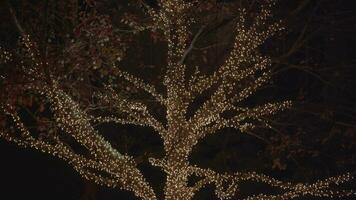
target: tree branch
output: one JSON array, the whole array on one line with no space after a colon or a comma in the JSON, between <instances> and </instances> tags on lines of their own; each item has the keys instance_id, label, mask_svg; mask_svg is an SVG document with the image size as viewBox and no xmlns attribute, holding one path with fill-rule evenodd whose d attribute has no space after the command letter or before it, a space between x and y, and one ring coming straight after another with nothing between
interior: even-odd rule
<instances>
[{"instance_id":1,"label":"tree branch","mask_svg":"<svg viewBox=\"0 0 356 200\"><path fill-rule=\"evenodd\" d=\"M123 78L127 81L133 84L137 89L141 89L146 92L153 96L157 101L163 105L166 105L166 99L160 94L156 91L155 87L151 85L146 83L142 80L126 72L119 70L118 71L118 75Z\"/></svg>"},{"instance_id":2,"label":"tree branch","mask_svg":"<svg viewBox=\"0 0 356 200\"><path fill-rule=\"evenodd\" d=\"M191 42L189 46L185 51L183 54L182 58L181 59L178 63L179 64L183 64L187 56L194 48L195 44L197 41L199 37L202 33L204 30L206 26L205 25L201 27L196 34Z\"/></svg>"},{"instance_id":3,"label":"tree branch","mask_svg":"<svg viewBox=\"0 0 356 200\"><path fill-rule=\"evenodd\" d=\"M25 36L25 32L18 20L14 11L10 3L6 0L6 3L8 7L10 13L14 23L15 24L18 31L22 37Z\"/></svg>"},{"instance_id":4,"label":"tree branch","mask_svg":"<svg viewBox=\"0 0 356 200\"><path fill-rule=\"evenodd\" d=\"M272 195L261 194L248 197L245 200L260 199L288 199L308 195L319 197L318 196L331 198L336 197L347 197L356 194L354 191L346 191L335 189L331 186L336 186L354 179L350 174L346 174L328 178L311 184L307 184L284 182L271 177L253 172L245 172L243 173L239 172L232 174L222 174L209 169L205 169L194 166L190 166L190 172L198 176L203 178L202 180L197 182L193 187L195 191L211 183L214 183L216 188L215 192L219 199L231 199L235 194L240 183L251 181L265 184L268 186L275 187L283 190L282 194Z\"/></svg>"}]
</instances>

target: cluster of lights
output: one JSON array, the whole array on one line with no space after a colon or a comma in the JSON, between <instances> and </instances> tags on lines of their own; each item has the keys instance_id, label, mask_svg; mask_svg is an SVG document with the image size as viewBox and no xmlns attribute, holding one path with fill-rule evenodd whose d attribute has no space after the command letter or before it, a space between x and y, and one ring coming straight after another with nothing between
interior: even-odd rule
<instances>
[{"instance_id":1,"label":"cluster of lights","mask_svg":"<svg viewBox=\"0 0 356 200\"><path fill-rule=\"evenodd\" d=\"M3 64L1 63L5 64L9 61L11 60L12 54L9 52L5 50L1 47L0 48L0 64Z\"/></svg>"},{"instance_id":2,"label":"cluster of lights","mask_svg":"<svg viewBox=\"0 0 356 200\"><path fill-rule=\"evenodd\" d=\"M40 79L42 74L40 74L38 69L43 65L42 61L39 58L39 54L38 50L35 45L31 40L29 35L21 35L19 43L22 51L23 51L25 58L28 58L28 63L25 61L21 61L21 66L23 70L27 75L29 79L35 80L36 79Z\"/></svg>"},{"instance_id":3,"label":"cluster of lights","mask_svg":"<svg viewBox=\"0 0 356 200\"><path fill-rule=\"evenodd\" d=\"M141 102L124 98L111 88L107 86L107 92L98 95L100 102L108 105L116 111L114 116L91 116L82 110L79 105L63 90L55 79L40 85L32 85L29 89L43 97L47 100L53 113L53 117L57 125L62 131L88 150L89 155L79 154L58 138L54 144L34 137L22 122L12 105L2 105L3 112L11 118L16 130L22 134L1 131L0 136L21 146L31 147L53 155L65 160L70 164L85 178L110 187L119 188L131 191L137 196L145 200L153 200L157 199L151 187L137 168L133 158L121 154L106 141L93 126L92 122L106 123L113 122L120 124L131 124L151 127L158 132L164 142L165 157L158 159L150 158L150 163L163 169L167 176L164 192L165 200L189 200L202 188L209 184L215 184L215 193L219 199L232 199L238 191L240 182L249 181L263 183L284 190L280 195L270 195L260 194L246 199L290 199L305 195L310 195L320 197L337 197L355 195L354 191L334 191L330 187L353 179L349 174L330 178L311 184L295 184L287 182L282 182L273 178L253 172L249 173L221 174L209 169L203 169L192 165L188 162L188 158L194 146L204 137L221 129L229 127L238 129L243 132L253 129L255 124L270 116L291 106L291 101L269 103L251 108L238 106L239 103L253 94L263 85L270 80L271 74L268 68L271 64L270 59L256 53L256 48L276 32L282 29L279 22L269 26L267 21L271 14L272 0L266 0L259 14L252 25L246 26L246 10L240 9L241 15L237 23L233 49L223 65L211 75L202 75L198 69L191 79L186 80L184 58L190 51L189 38L189 29L193 20L188 15L190 9L194 8L194 4L179 0L159 0L160 11L146 8L154 22L164 33L168 48L166 73L164 83L167 90L166 95L160 94L150 85L138 78L125 72L118 70L118 76L131 83L137 88L151 95L166 108L167 124L162 123L149 113L148 106ZM32 61L30 67L23 62L22 67L30 76L42 76L38 69L41 64L35 57L35 47L28 37L23 37L22 43L24 44L28 58ZM197 96L213 86L217 86L211 97L194 114L190 119L186 119L188 107ZM192 186L188 186L188 179L192 174L202 178ZM227 117L222 114L227 111L234 111L234 116ZM0 58L6 60L10 56L2 51ZM141 26L130 24L139 30Z\"/></svg>"},{"instance_id":4,"label":"cluster of lights","mask_svg":"<svg viewBox=\"0 0 356 200\"><path fill-rule=\"evenodd\" d=\"M75 152L70 146L59 139L62 137L56 137L56 141L47 141L46 139L34 137L24 124L18 115L15 106L9 104L1 105L3 113L11 118L15 127L9 127L9 131L3 130L0 131L0 137L24 147L30 147L52 155L67 161L77 171L86 179L91 180L99 184L115 188L120 188L131 191L138 197L151 200L156 198L152 188L148 184L141 173L137 168L134 159L129 156L123 155L116 150L93 127L90 122L92 118L80 108L79 104L60 88L57 81L54 78L50 83L38 80L28 84L25 88L31 92L36 93L45 98L50 105L56 125L61 129L63 133L71 137L79 144L87 149L88 155ZM35 47L28 37L22 37L21 43L27 57L30 58L31 63L23 62L20 63L22 68L27 71L27 76L33 78L43 76L39 68L42 64L37 60Z\"/></svg>"},{"instance_id":5,"label":"cluster of lights","mask_svg":"<svg viewBox=\"0 0 356 200\"><path fill-rule=\"evenodd\" d=\"M349 181L354 178L349 174L332 177L309 184L299 183L284 182L268 176L254 172L246 172L242 173L240 172L232 174L221 174L209 169L204 169L194 166L189 167L189 172L203 178L193 186L197 190L207 184L215 184L216 187L215 192L220 199L230 199L235 196L235 194L240 184L247 181L250 182L262 183L282 190L282 194L274 195L259 194L245 198L247 200L262 200L279 199L281 200L292 199L307 195L318 197L332 198L339 197L346 197L356 195L355 191L349 190L333 190L329 189L332 185L336 186Z\"/></svg>"}]
</instances>

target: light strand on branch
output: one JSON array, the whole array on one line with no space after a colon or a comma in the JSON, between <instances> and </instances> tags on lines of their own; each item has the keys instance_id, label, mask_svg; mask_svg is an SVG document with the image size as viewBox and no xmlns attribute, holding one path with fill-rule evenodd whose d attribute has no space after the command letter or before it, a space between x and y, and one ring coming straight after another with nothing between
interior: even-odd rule
<instances>
[{"instance_id":1,"label":"light strand on branch","mask_svg":"<svg viewBox=\"0 0 356 200\"><path fill-rule=\"evenodd\" d=\"M327 178L323 180L319 180L314 183L310 184L284 182L268 176L254 172L247 172L243 173L239 172L232 174L221 174L209 169L204 169L193 166L188 170L192 173L203 178L193 186L193 190L198 190L209 184L214 183L216 188L215 191L217 196L221 199L231 199L234 195L240 184L246 182L256 182L263 183L272 187L276 187L285 191L285 192L280 195L270 195L260 194L255 196L247 197L246 200L259 199L257 200L270 199L291 199L307 195L330 198L341 197L348 197L356 194L355 191L349 190L338 190L336 186L348 182L354 178L350 174L346 174L338 176Z\"/></svg>"}]
</instances>

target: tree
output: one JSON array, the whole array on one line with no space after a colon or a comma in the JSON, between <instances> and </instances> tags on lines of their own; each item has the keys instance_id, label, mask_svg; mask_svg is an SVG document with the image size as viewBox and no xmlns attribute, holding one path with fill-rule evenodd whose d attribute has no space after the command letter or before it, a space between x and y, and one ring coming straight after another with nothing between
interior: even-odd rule
<instances>
[{"instance_id":1,"label":"tree","mask_svg":"<svg viewBox=\"0 0 356 200\"><path fill-rule=\"evenodd\" d=\"M137 167L136 161L130 156L121 154L105 139L101 136L95 127L95 123L112 123L148 126L154 129L163 140L165 155L161 158L149 158L149 163L160 168L167 174L164 191L165 200L192 199L195 194L204 187L210 184L215 185L215 193L219 199L231 199L237 193L241 183L246 182L263 183L279 189L281 194L256 194L245 199L289 199L307 195L322 197L342 197L356 194L351 190L338 190L333 187L353 179L350 174L333 177L310 184L283 182L267 176L253 172L237 172L233 174L221 173L189 164L189 157L194 147L200 140L225 128L232 128L240 130L241 134L246 133L261 125L269 128L268 118L292 106L290 101L272 102L254 106L246 106L245 101L271 79L271 72L269 67L273 63L269 57L260 53L259 47L283 27L280 21L271 22L273 0L265 0L257 14L253 15L247 9L239 8L235 23L235 33L231 49L224 61L212 74L203 73L199 67L192 70L186 61L208 24L195 15L194 10L201 5L199 1L188 2L180 0L160 0L158 4L159 10L140 2L150 20L141 24L131 19L121 20L129 27L133 33L145 31L162 34L166 44L166 66L162 83L164 91L160 92L156 87L135 76L123 71L120 66L120 59L108 59L116 77L127 82L144 94L148 94L165 109L165 121L160 120L150 112L149 105L144 101L125 96L118 91L118 87L105 80L90 83L99 85L92 94L96 105L94 111L86 109L80 100L76 100L64 87L58 72L52 72L50 64L44 59L37 46L14 18L21 35L21 55L1 49L1 62L5 65L17 64L19 68L15 69L22 75L17 87L3 85L6 92L1 103L4 124L1 133L2 138L22 146L31 147L65 160L86 179L94 181L99 184L131 191L138 197L145 199L157 199L155 192ZM52 127L60 129L56 133L42 135L30 129L29 124L36 125L36 122L27 122L21 114L23 111L13 99L26 94L35 94L38 98L38 107L44 106L45 117L53 119ZM209 98L195 109L190 106L204 93L209 93ZM192 175L200 178L192 186L188 185L188 180ZM4 82L12 78L4 77ZM67 137L73 139L69 143Z\"/></svg>"}]
</instances>

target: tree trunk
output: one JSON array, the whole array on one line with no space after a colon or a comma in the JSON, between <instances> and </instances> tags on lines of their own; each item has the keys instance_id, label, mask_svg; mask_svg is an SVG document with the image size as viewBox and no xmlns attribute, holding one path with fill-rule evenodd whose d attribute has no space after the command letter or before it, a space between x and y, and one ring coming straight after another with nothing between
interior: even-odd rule
<instances>
[{"instance_id":1,"label":"tree trunk","mask_svg":"<svg viewBox=\"0 0 356 200\"><path fill-rule=\"evenodd\" d=\"M165 200L189 200L193 198L193 194L188 186L188 159L189 151L183 143L183 141L173 147L168 153L167 151L165 171L167 174L167 178L165 186Z\"/></svg>"},{"instance_id":2,"label":"tree trunk","mask_svg":"<svg viewBox=\"0 0 356 200\"><path fill-rule=\"evenodd\" d=\"M164 193L165 191L165 200L188 200L192 199L193 195L190 189L187 184L188 182L187 164L186 164L182 162L177 162L176 157L175 160L172 160L168 161L170 167L167 167L166 172L167 174L167 178Z\"/></svg>"}]
</instances>

